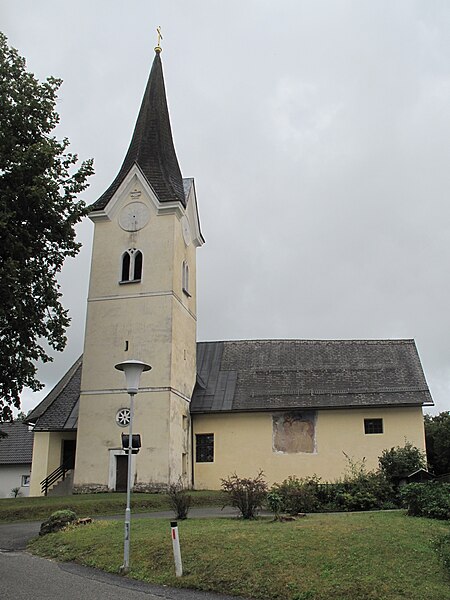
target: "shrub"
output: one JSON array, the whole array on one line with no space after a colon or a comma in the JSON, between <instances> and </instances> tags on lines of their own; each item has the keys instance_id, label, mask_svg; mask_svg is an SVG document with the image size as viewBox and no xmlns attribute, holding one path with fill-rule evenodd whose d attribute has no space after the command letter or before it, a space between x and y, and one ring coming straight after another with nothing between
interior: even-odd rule
<instances>
[{"instance_id":1,"label":"shrub","mask_svg":"<svg viewBox=\"0 0 450 600\"><path fill-rule=\"evenodd\" d=\"M366 463L365 459L357 461L346 455L348 464L347 471L342 481L336 483L337 488L334 502L343 510L370 510L384 508L387 504L391 507L396 495L391 484L386 478L382 472L367 471Z\"/></svg>"},{"instance_id":2,"label":"shrub","mask_svg":"<svg viewBox=\"0 0 450 600\"><path fill-rule=\"evenodd\" d=\"M274 513L275 519L276 520L280 519L280 514L284 508L283 497L273 486L267 495L267 504L270 511Z\"/></svg>"},{"instance_id":3,"label":"shrub","mask_svg":"<svg viewBox=\"0 0 450 600\"><path fill-rule=\"evenodd\" d=\"M425 483L413 483L403 486L400 492L403 504L407 509L409 516L421 516L438 519L442 519L446 520L450 519L450 484L446 483L431 482Z\"/></svg>"},{"instance_id":4,"label":"shrub","mask_svg":"<svg viewBox=\"0 0 450 600\"><path fill-rule=\"evenodd\" d=\"M405 477L417 470L421 468L426 468L426 457L423 451L413 445L407 441L403 447L399 446L384 450L379 458L379 466L381 471L390 482L397 484L400 479Z\"/></svg>"},{"instance_id":5,"label":"shrub","mask_svg":"<svg viewBox=\"0 0 450 600\"><path fill-rule=\"evenodd\" d=\"M273 485L268 496L268 507L277 515L282 511L294 514L301 512L370 510L384 508L394 508L398 506L395 500L396 496L392 485L380 471L375 472L367 471L365 459L357 462L346 455L348 464L346 474L342 479L332 483L320 483L320 479L315 475L308 478L289 477L280 484Z\"/></svg>"},{"instance_id":6,"label":"shrub","mask_svg":"<svg viewBox=\"0 0 450 600\"><path fill-rule=\"evenodd\" d=\"M71 510L67 509L65 510L60 510L56 511L45 521L41 525L39 535L42 536L54 532L58 531L62 529L77 519L77 515Z\"/></svg>"},{"instance_id":7,"label":"shrub","mask_svg":"<svg viewBox=\"0 0 450 600\"><path fill-rule=\"evenodd\" d=\"M15 498L22 496L22 492L21 491L20 486L16 487L13 487L11 490L11 496Z\"/></svg>"},{"instance_id":8,"label":"shrub","mask_svg":"<svg viewBox=\"0 0 450 600\"><path fill-rule=\"evenodd\" d=\"M256 517L258 511L261 507L266 498L268 488L265 480L263 471L261 469L255 478L241 478L235 473L225 479L221 479L221 485L222 489L226 494L228 498L227 504L237 508L244 519L252 519Z\"/></svg>"},{"instance_id":9,"label":"shrub","mask_svg":"<svg viewBox=\"0 0 450 600\"><path fill-rule=\"evenodd\" d=\"M168 497L170 505L176 516L176 518L181 520L186 519L188 514L191 503L192 496L188 494L187 490L184 486L181 477L176 484L171 484L168 489Z\"/></svg>"},{"instance_id":10,"label":"shrub","mask_svg":"<svg viewBox=\"0 0 450 600\"><path fill-rule=\"evenodd\" d=\"M293 515L304 512L314 512L319 508L318 491L318 485L320 480L315 476L308 478L300 479L295 476L290 476L280 484L274 484L271 489L269 496L275 499L278 497L280 498L279 507L279 512L283 511Z\"/></svg>"}]
</instances>

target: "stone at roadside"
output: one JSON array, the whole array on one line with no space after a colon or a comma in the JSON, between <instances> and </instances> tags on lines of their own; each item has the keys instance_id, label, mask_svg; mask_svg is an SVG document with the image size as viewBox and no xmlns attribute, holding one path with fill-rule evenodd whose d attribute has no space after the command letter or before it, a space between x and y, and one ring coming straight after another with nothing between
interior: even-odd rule
<instances>
[{"instance_id":1,"label":"stone at roadside","mask_svg":"<svg viewBox=\"0 0 450 600\"><path fill-rule=\"evenodd\" d=\"M42 536L54 532L61 530L69 524L77 520L77 516L76 513L70 510L60 510L53 512L47 520L42 523L40 528L39 535Z\"/></svg>"}]
</instances>

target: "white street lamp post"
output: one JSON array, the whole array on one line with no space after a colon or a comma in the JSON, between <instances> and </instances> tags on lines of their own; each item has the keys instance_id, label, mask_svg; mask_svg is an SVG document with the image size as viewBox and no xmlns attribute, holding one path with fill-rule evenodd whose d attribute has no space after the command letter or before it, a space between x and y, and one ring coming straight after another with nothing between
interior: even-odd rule
<instances>
[{"instance_id":1,"label":"white street lamp post","mask_svg":"<svg viewBox=\"0 0 450 600\"><path fill-rule=\"evenodd\" d=\"M131 490L131 480L132 476L131 471L132 443L133 420L134 412L134 396L138 393L140 376L142 372L150 370L152 366L137 360L129 360L115 365L116 369L124 372L126 380L127 391L130 397L130 416L128 442L128 451L127 490L127 501L125 515L124 548L124 562L120 569L121 574L127 574L129 570L130 536L131 522L131 510L130 506Z\"/></svg>"}]
</instances>

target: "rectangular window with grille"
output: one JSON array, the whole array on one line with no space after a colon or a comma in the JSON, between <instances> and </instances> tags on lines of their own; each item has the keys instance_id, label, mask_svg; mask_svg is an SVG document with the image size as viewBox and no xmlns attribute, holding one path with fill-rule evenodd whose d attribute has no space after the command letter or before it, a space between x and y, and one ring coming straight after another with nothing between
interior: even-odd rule
<instances>
[{"instance_id":1,"label":"rectangular window with grille","mask_svg":"<svg viewBox=\"0 0 450 600\"><path fill-rule=\"evenodd\" d=\"M364 428L365 434L382 434L383 432L383 421L380 417L376 419L364 419Z\"/></svg>"},{"instance_id":2,"label":"rectangular window with grille","mask_svg":"<svg viewBox=\"0 0 450 600\"><path fill-rule=\"evenodd\" d=\"M196 434L196 462L214 462L214 434Z\"/></svg>"}]
</instances>

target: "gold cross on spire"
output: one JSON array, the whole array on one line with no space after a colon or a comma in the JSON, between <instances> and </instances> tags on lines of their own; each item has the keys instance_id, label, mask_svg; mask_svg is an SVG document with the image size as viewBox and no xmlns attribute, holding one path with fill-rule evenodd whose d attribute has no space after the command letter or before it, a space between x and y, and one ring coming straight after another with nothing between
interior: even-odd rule
<instances>
[{"instance_id":1,"label":"gold cross on spire","mask_svg":"<svg viewBox=\"0 0 450 600\"><path fill-rule=\"evenodd\" d=\"M162 50L161 46L160 48L160 43L163 38L163 37L161 33L161 26L158 26L156 29L158 37L157 44L157 45L154 50L155 50L156 53L160 53Z\"/></svg>"}]
</instances>

